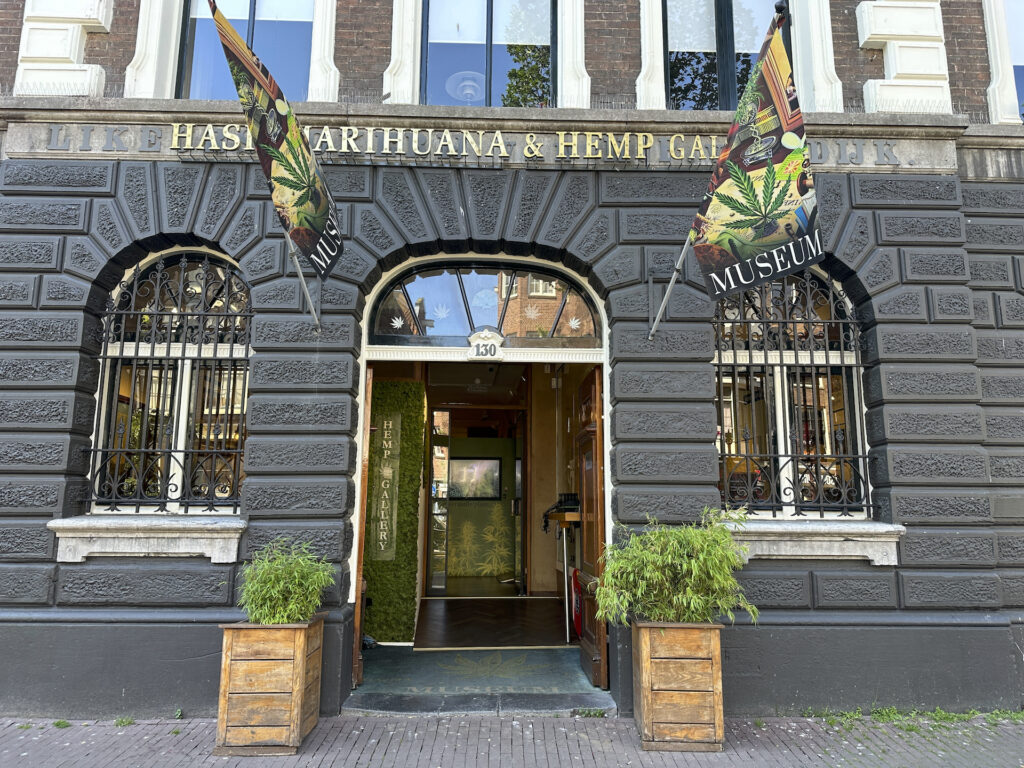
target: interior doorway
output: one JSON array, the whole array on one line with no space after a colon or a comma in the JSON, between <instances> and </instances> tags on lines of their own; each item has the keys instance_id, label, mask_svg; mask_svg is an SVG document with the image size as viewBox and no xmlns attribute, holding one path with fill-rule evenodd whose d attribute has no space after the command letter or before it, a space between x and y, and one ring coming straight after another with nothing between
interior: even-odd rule
<instances>
[{"instance_id":1,"label":"interior doorway","mask_svg":"<svg viewBox=\"0 0 1024 768\"><path fill-rule=\"evenodd\" d=\"M560 680L578 693L607 687L606 639L585 589L596 578L600 551L604 541L602 368L592 363L478 362L374 362L368 379L364 493L359 570L367 580L366 603L359 607L358 636L371 635L381 647L361 651L364 668L355 680L377 693L383 684L397 694L412 684L392 678L416 679L415 689L433 689L427 678L446 679L444 669L478 670L477 690L464 679L461 692L489 693L495 688L491 667L508 663L511 654L524 654L522 670L560 664L567 668L501 684L540 692L542 679ZM414 495L399 486L409 480L416 410L422 414L417 488ZM401 427L401 465L385 466L385 442L395 451L398 422ZM394 600L398 576L416 587L407 599ZM415 520L416 548L403 547L401 537ZM393 536L399 544L384 543L391 560L379 558L381 536ZM386 499L380 486L392 477ZM390 413L400 406L406 409L400 419ZM383 614L387 612L404 615L402 622ZM377 628L387 628L387 636L373 636ZM401 399L392 395L400 383Z\"/></svg>"}]
</instances>

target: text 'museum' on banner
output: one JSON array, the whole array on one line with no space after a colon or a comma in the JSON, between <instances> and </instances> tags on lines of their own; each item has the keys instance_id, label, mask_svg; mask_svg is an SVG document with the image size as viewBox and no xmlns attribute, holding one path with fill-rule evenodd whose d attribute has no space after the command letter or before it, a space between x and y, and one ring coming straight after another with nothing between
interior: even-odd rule
<instances>
[{"instance_id":1,"label":"text 'museum' on banner","mask_svg":"<svg viewBox=\"0 0 1024 768\"><path fill-rule=\"evenodd\" d=\"M262 170L268 182L275 210L291 243L306 257L322 281L327 278L344 251L334 202L328 190L324 175L309 146L286 99L274 79L218 8L213 0L208 0L231 73Z\"/></svg>"},{"instance_id":2,"label":"text 'museum' on banner","mask_svg":"<svg viewBox=\"0 0 1024 768\"><path fill-rule=\"evenodd\" d=\"M733 123L688 238L711 296L717 299L802 270L824 257L816 222L816 201L802 116L793 79L793 73L781 31L784 15L775 15L739 102Z\"/></svg>"}]
</instances>

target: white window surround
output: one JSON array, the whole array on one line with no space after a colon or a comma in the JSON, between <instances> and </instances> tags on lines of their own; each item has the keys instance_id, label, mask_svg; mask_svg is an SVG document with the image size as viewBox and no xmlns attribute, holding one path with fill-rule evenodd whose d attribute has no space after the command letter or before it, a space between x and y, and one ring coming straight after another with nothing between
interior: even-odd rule
<instances>
[{"instance_id":1,"label":"white window surround","mask_svg":"<svg viewBox=\"0 0 1024 768\"><path fill-rule=\"evenodd\" d=\"M793 17L792 34L794 78L803 111L843 112L843 97L842 82L835 71L831 18L830 0L791 0L790 7ZM662 0L640 0L641 56L641 70L636 83L637 109L666 109L666 95Z\"/></svg>"},{"instance_id":2,"label":"white window surround","mask_svg":"<svg viewBox=\"0 0 1024 768\"><path fill-rule=\"evenodd\" d=\"M134 59L126 68L124 94L125 98L173 98L175 91L182 19L181 0L151 0L141 3ZM336 0L315 0L313 16L308 101L337 102L340 74L334 63Z\"/></svg>"},{"instance_id":3,"label":"white window surround","mask_svg":"<svg viewBox=\"0 0 1024 768\"><path fill-rule=\"evenodd\" d=\"M418 104L420 100L420 72L422 29L423 25L422 0L393 0L391 60L383 76L384 104ZM560 0L557 4L556 85L557 106L564 108L590 108L590 78L585 68L584 49L584 0Z\"/></svg>"},{"instance_id":4,"label":"white window surround","mask_svg":"<svg viewBox=\"0 0 1024 768\"><path fill-rule=\"evenodd\" d=\"M738 526L732 526L734 538L747 547L745 562L754 559L812 559L816 560L865 559L875 566L898 565L898 542L906 527L901 525L872 521L759 520L746 522Z\"/></svg>"},{"instance_id":5,"label":"white window surround","mask_svg":"<svg viewBox=\"0 0 1024 768\"><path fill-rule=\"evenodd\" d=\"M190 515L88 515L51 520L46 525L57 537L57 562L83 562L86 557L105 556L134 556L167 557L202 556L210 558L212 563L233 563L237 561L240 537L247 527L247 521L236 516Z\"/></svg>"},{"instance_id":6,"label":"white window surround","mask_svg":"<svg viewBox=\"0 0 1024 768\"><path fill-rule=\"evenodd\" d=\"M987 93L991 123L998 124L1021 125L1021 115L1016 90L1008 34L1004 0L982 0L986 37L988 44L990 69L992 77Z\"/></svg>"},{"instance_id":7,"label":"white window surround","mask_svg":"<svg viewBox=\"0 0 1024 768\"><path fill-rule=\"evenodd\" d=\"M13 93L17 96L75 96L98 97L103 95L105 83L105 71L101 65L84 63L86 37L88 33L109 33L113 9L113 0L26 0Z\"/></svg>"}]
</instances>

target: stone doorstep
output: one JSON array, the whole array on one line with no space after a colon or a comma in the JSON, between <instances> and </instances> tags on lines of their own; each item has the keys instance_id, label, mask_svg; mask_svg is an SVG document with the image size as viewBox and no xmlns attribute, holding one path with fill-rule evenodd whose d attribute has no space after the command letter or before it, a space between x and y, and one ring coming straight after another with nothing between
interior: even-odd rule
<instances>
[{"instance_id":1,"label":"stone doorstep","mask_svg":"<svg viewBox=\"0 0 1024 768\"><path fill-rule=\"evenodd\" d=\"M606 717L617 717L617 709L609 692L597 690L583 693L508 693L490 694L476 693L454 694L416 694L360 693L357 689L345 700L342 715L419 714L436 715L475 714L570 717L582 710L602 710Z\"/></svg>"},{"instance_id":2,"label":"stone doorstep","mask_svg":"<svg viewBox=\"0 0 1024 768\"><path fill-rule=\"evenodd\" d=\"M198 556L209 557L212 563L237 563L239 541L247 526L247 521L235 515L175 515L109 514L105 515L86 515L49 521L46 526L56 534L58 546L57 562L83 562L87 556Z\"/></svg>"},{"instance_id":3,"label":"stone doorstep","mask_svg":"<svg viewBox=\"0 0 1024 768\"><path fill-rule=\"evenodd\" d=\"M878 566L898 565L898 540L906 531L905 526L874 521L849 521L845 520L823 521L800 520L796 521L749 520L741 525L733 526L734 539L747 546L746 561L753 559L865 559Z\"/></svg>"}]
</instances>

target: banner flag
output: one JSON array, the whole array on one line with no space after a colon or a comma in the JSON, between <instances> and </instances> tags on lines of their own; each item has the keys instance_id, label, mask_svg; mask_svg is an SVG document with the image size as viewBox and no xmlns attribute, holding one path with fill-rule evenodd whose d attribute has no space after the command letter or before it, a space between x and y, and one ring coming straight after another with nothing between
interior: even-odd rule
<instances>
[{"instance_id":1,"label":"banner flag","mask_svg":"<svg viewBox=\"0 0 1024 768\"><path fill-rule=\"evenodd\" d=\"M711 296L718 299L802 270L824 258L816 220L816 204L802 117L793 80L793 73L780 28L785 19L782 14L775 15L740 100L733 123L688 238Z\"/></svg>"},{"instance_id":2,"label":"banner flag","mask_svg":"<svg viewBox=\"0 0 1024 768\"><path fill-rule=\"evenodd\" d=\"M312 153L289 105L274 79L217 7L215 0L208 1L245 116L250 136L263 172L268 182L275 210L290 241L309 261L321 280L325 281L344 251L334 202L328 190L323 172Z\"/></svg>"}]
</instances>

